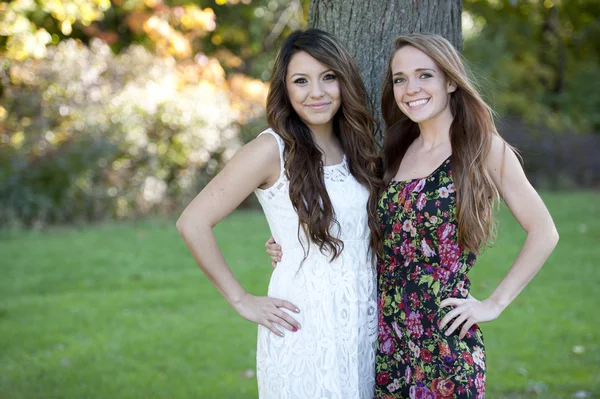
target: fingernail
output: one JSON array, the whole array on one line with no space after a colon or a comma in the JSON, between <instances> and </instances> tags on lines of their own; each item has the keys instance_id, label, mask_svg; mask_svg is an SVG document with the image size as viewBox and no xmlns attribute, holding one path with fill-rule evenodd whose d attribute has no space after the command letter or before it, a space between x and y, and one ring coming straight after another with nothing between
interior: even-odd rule
<instances>
[{"instance_id":1,"label":"fingernail","mask_svg":"<svg viewBox=\"0 0 600 399\"><path fill-rule=\"evenodd\" d=\"M282 332L281 332L278 334L282 337L284 337L284 333Z\"/></svg>"},{"instance_id":2,"label":"fingernail","mask_svg":"<svg viewBox=\"0 0 600 399\"><path fill-rule=\"evenodd\" d=\"M298 313L301 311L297 308L295 308L295 312Z\"/></svg>"},{"instance_id":3,"label":"fingernail","mask_svg":"<svg viewBox=\"0 0 600 399\"><path fill-rule=\"evenodd\" d=\"M292 331L295 332L297 332L299 330L295 327L293 327Z\"/></svg>"}]
</instances>

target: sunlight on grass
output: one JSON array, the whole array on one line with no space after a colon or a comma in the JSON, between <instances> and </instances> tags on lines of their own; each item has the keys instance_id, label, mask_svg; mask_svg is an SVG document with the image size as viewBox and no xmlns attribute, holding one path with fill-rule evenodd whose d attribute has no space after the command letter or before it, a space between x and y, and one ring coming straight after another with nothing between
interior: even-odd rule
<instances>
[{"instance_id":1,"label":"sunlight on grass","mask_svg":"<svg viewBox=\"0 0 600 399\"><path fill-rule=\"evenodd\" d=\"M255 364L256 326L240 318L217 293L196 266L175 229L174 222L157 220L76 228L57 228L42 232L0 231L2 277L0 286L0 399L57 398L256 398ZM599 299L600 219L600 195L592 194L550 194L544 196L558 226L561 239L559 246L539 275L496 322L482 325L488 351L488 398L523 398L566 399L583 390L593 397L600 395ZM270 234L261 212L238 212L216 228L217 238L231 267L249 292L265 294L271 269L263 244ZM474 297L485 298L508 270L525 236L506 209L502 209L499 242L482 256L471 275Z\"/></svg>"}]
</instances>

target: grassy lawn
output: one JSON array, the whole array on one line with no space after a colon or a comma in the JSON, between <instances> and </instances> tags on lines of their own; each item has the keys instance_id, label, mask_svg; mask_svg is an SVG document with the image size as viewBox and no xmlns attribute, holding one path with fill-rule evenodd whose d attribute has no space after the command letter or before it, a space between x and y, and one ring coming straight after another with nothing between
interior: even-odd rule
<instances>
[{"instance_id":1,"label":"grassy lawn","mask_svg":"<svg viewBox=\"0 0 600 399\"><path fill-rule=\"evenodd\" d=\"M174 221L150 221L89 227L61 228L38 232L0 231L0 395L1 399L164 398L242 399L258 397L254 373L256 326L240 318L217 293L196 266L175 229ZM550 194L543 196L555 219L561 236L559 247L536 278L496 322L483 325L488 359L488 398L571 398L579 391L579 397L600 398L600 230L600 195L596 193ZM270 232L260 212L239 212L216 228L217 238L233 270L247 290L257 294L266 292L271 266L262 246ZM482 256L471 275L474 296L482 298L490 293L509 268L525 236L508 211L502 209L499 242Z\"/></svg>"}]
</instances>

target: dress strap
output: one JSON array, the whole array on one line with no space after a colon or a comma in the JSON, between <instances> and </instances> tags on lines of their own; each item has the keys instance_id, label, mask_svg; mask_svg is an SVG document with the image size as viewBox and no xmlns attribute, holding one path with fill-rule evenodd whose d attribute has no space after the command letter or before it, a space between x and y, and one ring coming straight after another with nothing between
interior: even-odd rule
<instances>
[{"instance_id":1,"label":"dress strap","mask_svg":"<svg viewBox=\"0 0 600 399\"><path fill-rule=\"evenodd\" d=\"M282 138L274 131L270 128L268 128L259 134L258 136L260 136L266 133L270 134L276 138L278 145L279 149L280 161L280 172L279 179L280 179L285 175L284 162L284 151L285 145Z\"/></svg>"}]
</instances>

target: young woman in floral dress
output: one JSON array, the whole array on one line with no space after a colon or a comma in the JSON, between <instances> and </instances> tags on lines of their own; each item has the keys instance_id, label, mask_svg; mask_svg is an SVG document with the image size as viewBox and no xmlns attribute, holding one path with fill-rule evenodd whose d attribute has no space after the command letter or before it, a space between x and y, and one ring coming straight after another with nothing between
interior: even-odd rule
<instances>
[{"instance_id":1,"label":"young woman in floral dress","mask_svg":"<svg viewBox=\"0 0 600 399\"><path fill-rule=\"evenodd\" d=\"M380 198L378 211L384 240L384 249L378 272L379 337L376 359L376 398L442 399L483 398L485 389L485 353L482 333L477 323L495 320L538 271L557 243L558 235L551 217L539 196L528 181L514 151L498 134L493 123L491 111L470 83L459 55L447 40L435 35L411 35L397 37L382 94L382 110L387 129L384 144L384 191ZM493 238L493 209L500 196L527 233L525 244L509 272L489 298L479 301L469 296L470 282L466 274L474 266L478 252Z\"/></svg>"},{"instance_id":2,"label":"young woman in floral dress","mask_svg":"<svg viewBox=\"0 0 600 399\"><path fill-rule=\"evenodd\" d=\"M558 235L551 217L541 199L528 181L512 148L498 135L492 119L492 113L468 79L460 56L447 40L435 35L410 35L396 38L394 53L390 61L382 95L382 111L386 125L384 145L384 190L379 199L378 215L383 235L383 253L378 265L378 313L379 331L376 361L376 398L445 399L483 399L485 390L485 353L483 337L477 323L494 320L514 299L539 270L557 243ZM494 237L494 205L501 197L528 235L523 248L506 276L489 298L479 301L469 295L470 283L467 274L474 265L478 254ZM275 264L283 254L271 239L266 247Z\"/></svg>"}]
</instances>

